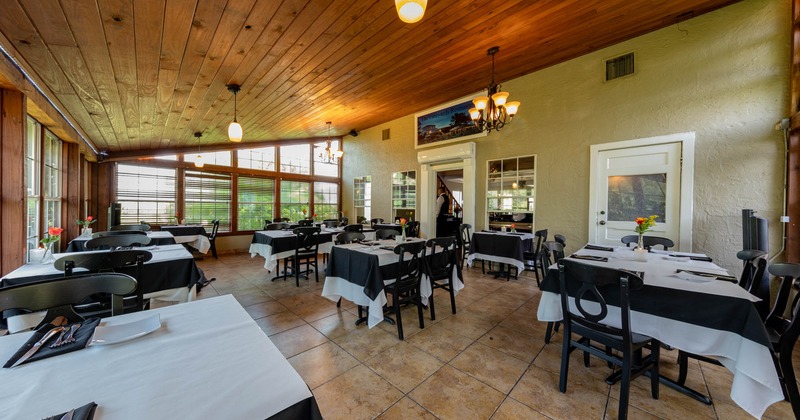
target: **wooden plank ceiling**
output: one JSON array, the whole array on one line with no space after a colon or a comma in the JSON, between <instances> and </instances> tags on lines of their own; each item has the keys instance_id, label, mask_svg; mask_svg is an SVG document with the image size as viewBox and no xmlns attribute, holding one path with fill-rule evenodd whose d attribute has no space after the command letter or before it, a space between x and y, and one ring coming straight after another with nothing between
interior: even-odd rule
<instances>
[{"instance_id":1,"label":"wooden plank ceiling","mask_svg":"<svg viewBox=\"0 0 800 420\"><path fill-rule=\"evenodd\" d=\"M226 129L234 114L234 100L224 85L235 82L243 87L237 98L238 118L244 129L244 143L327 136L325 121L332 121L337 136L383 123L484 89L490 78L489 46L501 46L496 59L496 79L502 82L731 4L732 0L430 0L423 21L406 25L397 18L393 0L4 0L0 12L0 42L98 149L117 157L197 145L194 131L203 131L202 144L228 144Z\"/></svg>"}]
</instances>

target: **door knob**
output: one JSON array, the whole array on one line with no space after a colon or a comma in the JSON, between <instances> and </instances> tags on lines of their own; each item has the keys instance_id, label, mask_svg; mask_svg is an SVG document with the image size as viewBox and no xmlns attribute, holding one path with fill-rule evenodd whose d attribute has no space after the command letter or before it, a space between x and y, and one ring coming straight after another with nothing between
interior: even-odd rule
<instances>
[{"instance_id":1,"label":"door knob","mask_svg":"<svg viewBox=\"0 0 800 420\"><path fill-rule=\"evenodd\" d=\"M600 221L599 222L600 225L605 225L606 223L606 221L604 220L602 220Z\"/></svg>"}]
</instances>

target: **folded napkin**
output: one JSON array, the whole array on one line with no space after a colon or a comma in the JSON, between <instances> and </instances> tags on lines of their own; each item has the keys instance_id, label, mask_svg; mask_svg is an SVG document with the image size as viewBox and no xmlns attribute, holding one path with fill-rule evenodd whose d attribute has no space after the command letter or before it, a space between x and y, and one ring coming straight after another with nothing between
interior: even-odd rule
<instances>
[{"instance_id":1,"label":"folded napkin","mask_svg":"<svg viewBox=\"0 0 800 420\"><path fill-rule=\"evenodd\" d=\"M611 247L600 246L596 245L588 244L584 246L584 249L602 251L612 252L615 250Z\"/></svg>"},{"instance_id":2,"label":"folded napkin","mask_svg":"<svg viewBox=\"0 0 800 420\"><path fill-rule=\"evenodd\" d=\"M736 283L738 283L738 278L728 275L719 274L700 271L680 269L678 269L676 273L684 272L698 276L700 276Z\"/></svg>"},{"instance_id":3,"label":"folded napkin","mask_svg":"<svg viewBox=\"0 0 800 420\"><path fill-rule=\"evenodd\" d=\"M497 231L489 230L484 230L486 229L482 230L481 229L481 233L497 233Z\"/></svg>"},{"instance_id":4,"label":"folded napkin","mask_svg":"<svg viewBox=\"0 0 800 420\"><path fill-rule=\"evenodd\" d=\"M705 256L695 256L679 254L669 254L670 257L680 257L678 258L685 257L691 259L689 260L700 261L709 262L713 262L713 259L709 257Z\"/></svg>"},{"instance_id":5,"label":"folded napkin","mask_svg":"<svg viewBox=\"0 0 800 420\"><path fill-rule=\"evenodd\" d=\"M97 407L97 403L92 402L82 406L74 409L72 416L72 420L92 420L94 416ZM65 412L49 417L45 418L45 420L60 420L69 412Z\"/></svg>"},{"instance_id":6,"label":"folded napkin","mask_svg":"<svg viewBox=\"0 0 800 420\"><path fill-rule=\"evenodd\" d=\"M34 361L51 357L83 349L87 346L94 332L95 327L99 324L101 318L91 318L82 322L80 327L74 334L75 341L71 343L54 348L48 346L57 340L58 334L47 342L33 355L20 364L22 365ZM50 330L56 327L51 324L46 324L35 331L29 339L6 363L2 368L9 368L21 357L38 341Z\"/></svg>"},{"instance_id":7,"label":"folded napkin","mask_svg":"<svg viewBox=\"0 0 800 420\"><path fill-rule=\"evenodd\" d=\"M602 262L608 262L608 258L606 257L593 256L589 255L583 255L573 254L568 257L570 258Z\"/></svg>"},{"instance_id":8,"label":"folded napkin","mask_svg":"<svg viewBox=\"0 0 800 420\"><path fill-rule=\"evenodd\" d=\"M509 232L508 233L508 234L513 235L523 236L524 234L525 233Z\"/></svg>"},{"instance_id":9,"label":"folded napkin","mask_svg":"<svg viewBox=\"0 0 800 420\"><path fill-rule=\"evenodd\" d=\"M380 246L380 249L389 250L393 251L395 247L391 246L385 245L387 246Z\"/></svg>"}]
</instances>

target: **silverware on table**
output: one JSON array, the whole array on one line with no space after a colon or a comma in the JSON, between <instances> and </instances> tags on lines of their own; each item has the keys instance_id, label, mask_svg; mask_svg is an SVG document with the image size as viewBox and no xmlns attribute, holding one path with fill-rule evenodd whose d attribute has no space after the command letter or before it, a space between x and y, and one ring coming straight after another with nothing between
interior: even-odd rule
<instances>
[{"instance_id":1,"label":"silverware on table","mask_svg":"<svg viewBox=\"0 0 800 420\"><path fill-rule=\"evenodd\" d=\"M55 341L48 347L53 348L60 346L64 339L64 338L68 331L68 329L62 329L61 333L59 335Z\"/></svg>"},{"instance_id":2,"label":"silverware on table","mask_svg":"<svg viewBox=\"0 0 800 420\"><path fill-rule=\"evenodd\" d=\"M54 328L49 331L38 341L21 357L11 366L12 368L17 366L27 360L31 357L51 338L65 329L62 325Z\"/></svg>"},{"instance_id":3,"label":"silverware on table","mask_svg":"<svg viewBox=\"0 0 800 420\"><path fill-rule=\"evenodd\" d=\"M51 348L55 348L71 343L75 341L74 335L80 327L82 323L77 323L71 325L68 330L63 331L62 333L54 343L49 346Z\"/></svg>"},{"instance_id":4,"label":"silverware on table","mask_svg":"<svg viewBox=\"0 0 800 420\"><path fill-rule=\"evenodd\" d=\"M69 411L63 416L62 416L60 420L72 420L75 410L74 408Z\"/></svg>"}]
</instances>

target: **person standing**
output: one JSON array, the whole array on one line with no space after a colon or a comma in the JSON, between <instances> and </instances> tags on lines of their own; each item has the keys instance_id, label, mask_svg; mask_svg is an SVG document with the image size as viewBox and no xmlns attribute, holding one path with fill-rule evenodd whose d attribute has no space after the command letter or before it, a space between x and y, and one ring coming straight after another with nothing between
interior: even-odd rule
<instances>
[{"instance_id":1,"label":"person standing","mask_svg":"<svg viewBox=\"0 0 800 420\"><path fill-rule=\"evenodd\" d=\"M436 201L436 236L439 237L446 236L447 224L447 219L449 210L450 202L448 195L443 187L439 187L439 194Z\"/></svg>"}]
</instances>

